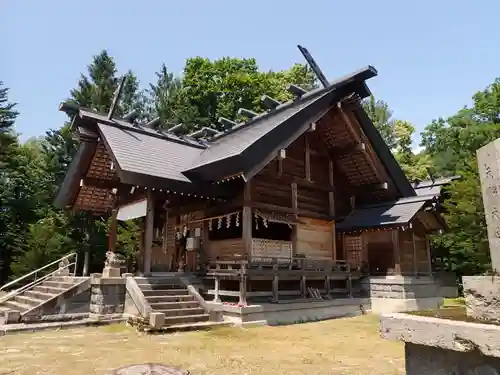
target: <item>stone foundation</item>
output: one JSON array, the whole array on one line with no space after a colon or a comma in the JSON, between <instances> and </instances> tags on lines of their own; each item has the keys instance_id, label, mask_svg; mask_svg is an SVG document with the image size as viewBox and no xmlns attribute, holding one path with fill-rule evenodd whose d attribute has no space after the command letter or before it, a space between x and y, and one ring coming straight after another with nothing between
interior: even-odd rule
<instances>
[{"instance_id":1,"label":"stone foundation","mask_svg":"<svg viewBox=\"0 0 500 375\"><path fill-rule=\"evenodd\" d=\"M93 274L91 278L90 318L104 318L112 316L121 316L124 312L126 290L125 285L125 279L120 277L112 278L105 278L101 277L101 274Z\"/></svg>"},{"instance_id":2,"label":"stone foundation","mask_svg":"<svg viewBox=\"0 0 500 375\"><path fill-rule=\"evenodd\" d=\"M355 316L360 315L370 310L370 303L369 299L355 299L340 299L320 301L289 302L285 303L252 305L250 306L241 307L219 303L207 303L209 309L220 311L224 321L230 322L238 325L249 323L255 323L271 325L291 324L316 321L349 316Z\"/></svg>"},{"instance_id":3,"label":"stone foundation","mask_svg":"<svg viewBox=\"0 0 500 375\"><path fill-rule=\"evenodd\" d=\"M441 290L444 286L439 282L430 277L389 276L383 276L381 277L369 277L361 281L362 290L372 298L408 299L432 298L441 297L449 297L445 294L450 294L451 290ZM457 287L446 286L447 289L454 288L456 294Z\"/></svg>"}]
</instances>

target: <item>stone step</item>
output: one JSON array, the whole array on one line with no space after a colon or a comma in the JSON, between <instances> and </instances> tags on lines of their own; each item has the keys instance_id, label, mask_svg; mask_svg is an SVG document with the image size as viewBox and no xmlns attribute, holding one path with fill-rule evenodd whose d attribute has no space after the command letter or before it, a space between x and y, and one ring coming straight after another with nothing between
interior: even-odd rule
<instances>
[{"instance_id":1,"label":"stone step","mask_svg":"<svg viewBox=\"0 0 500 375\"><path fill-rule=\"evenodd\" d=\"M165 319L165 326L170 326L180 324L191 324L201 322L205 322L209 321L209 315L207 314L197 314L195 315L171 316L166 316Z\"/></svg>"},{"instance_id":2,"label":"stone step","mask_svg":"<svg viewBox=\"0 0 500 375\"><path fill-rule=\"evenodd\" d=\"M182 316L201 315L205 313L204 309L200 307L195 307L197 308L193 308L171 309L158 309L153 311L157 312L161 312L164 313L166 317Z\"/></svg>"},{"instance_id":3,"label":"stone step","mask_svg":"<svg viewBox=\"0 0 500 375\"><path fill-rule=\"evenodd\" d=\"M33 287L32 290L36 292L48 293L50 294L57 295L63 293L63 292L68 289L61 288L39 285Z\"/></svg>"},{"instance_id":4,"label":"stone step","mask_svg":"<svg viewBox=\"0 0 500 375\"><path fill-rule=\"evenodd\" d=\"M142 289L141 287L141 290L145 296L160 295L189 295L189 293L187 289L170 289L166 288L150 289Z\"/></svg>"},{"instance_id":5,"label":"stone step","mask_svg":"<svg viewBox=\"0 0 500 375\"><path fill-rule=\"evenodd\" d=\"M153 295L145 295L146 300L151 304L152 303L156 303L163 302L161 303L176 302L185 302L193 301L195 300L194 296L188 294L180 295L164 295L157 294Z\"/></svg>"},{"instance_id":6,"label":"stone step","mask_svg":"<svg viewBox=\"0 0 500 375\"><path fill-rule=\"evenodd\" d=\"M33 307L37 306L45 302L46 301L42 300L31 297L22 294L14 297L14 301L20 302L20 303L32 306Z\"/></svg>"},{"instance_id":7,"label":"stone step","mask_svg":"<svg viewBox=\"0 0 500 375\"><path fill-rule=\"evenodd\" d=\"M28 290L24 292L23 295L33 298L46 301L56 296L58 293L57 294L53 293L47 293L34 290Z\"/></svg>"},{"instance_id":8,"label":"stone step","mask_svg":"<svg viewBox=\"0 0 500 375\"><path fill-rule=\"evenodd\" d=\"M181 323L164 326L163 329L167 332L194 330L208 329L221 326L233 326L234 324L233 322L229 322L225 321L221 322L205 321L197 321L199 322L185 323Z\"/></svg>"},{"instance_id":9,"label":"stone step","mask_svg":"<svg viewBox=\"0 0 500 375\"><path fill-rule=\"evenodd\" d=\"M166 284L183 285L181 281L177 278L173 277L174 278L162 277L154 277L144 278L136 277L135 279L138 284Z\"/></svg>"},{"instance_id":10,"label":"stone step","mask_svg":"<svg viewBox=\"0 0 500 375\"><path fill-rule=\"evenodd\" d=\"M159 289L167 290L172 290L176 289L177 290L182 289L186 289L186 287L184 286L172 284L138 284L141 290L161 290Z\"/></svg>"},{"instance_id":11,"label":"stone step","mask_svg":"<svg viewBox=\"0 0 500 375\"><path fill-rule=\"evenodd\" d=\"M200 306L198 302L199 301L188 301L184 302L164 302L150 303L151 308L156 311L173 310L185 309L192 308L199 308Z\"/></svg>"},{"instance_id":12,"label":"stone step","mask_svg":"<svg viewBox=\"0 0 500 375\"><path fill-rule=\"evenodd\" d=\"M70 288L76 284L72 282L66 282L56 281L46 280L48 281L43 281L41 284L41 286L52 287L57 288L61 288L65 290L69 289Z\"/></svg>"},{"instance_id":13,"label":"stone step","mask_svg":"<svg viewBox=\"0 0 500 375\"><path fill-rule=\"evenodd\" d=\"M33 308L33 306L29 305L13 300L9 300L2 303L2 307L5 307L10 310L16 310L21 312L21 313L29 310Z\"/></svg>"}]
</instances>

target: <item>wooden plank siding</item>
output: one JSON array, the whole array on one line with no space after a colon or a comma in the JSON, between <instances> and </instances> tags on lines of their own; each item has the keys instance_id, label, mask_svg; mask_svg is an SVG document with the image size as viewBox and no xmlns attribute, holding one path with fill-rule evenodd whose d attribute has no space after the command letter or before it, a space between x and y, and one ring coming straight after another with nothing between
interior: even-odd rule
<instances>
[{"instance_id":1,"label":"wooden plank siding","mask_svg":"<svg viewBox=\"0 0 500 375\"><path fill-rule=\"evenodd\" d=\"M296 254L300 254L310 259L333 259L333 249L334 227L333 223L327 221L315 219L301 218L300 223L296 225L297 235L297 245Z\"/></svg>"}]
</instances>

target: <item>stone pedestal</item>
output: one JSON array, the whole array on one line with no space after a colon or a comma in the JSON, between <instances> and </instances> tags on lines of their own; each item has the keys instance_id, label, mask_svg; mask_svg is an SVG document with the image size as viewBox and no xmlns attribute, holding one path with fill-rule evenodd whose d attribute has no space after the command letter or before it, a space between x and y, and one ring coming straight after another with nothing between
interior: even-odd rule
<instances>
[{"instance_id":1,"label":"stone pedestal","mask_svg":"<svg viewBox=\"0 0 500 375\"><path fill-rule=\"evenodd\" d=\"M102 277L106 278L119 277L121 276L121 271L119 267L107 266L105 266L103 270Z\"/></svg>"},{"instance_id":2,"label":"stone pedestal","mask_svg":"<svg viewBox=\"0 0 500 375\"><path fill-rule=\"evenodd\" d=\"M125 279L120 277L112 278L107 278L103 277L99 274L93 274L91 277L91 294L90 309L91 317L96 319L121 317L124 312L125 296L126 292L125 287Z\"/></svg>"},{"instance_id":3,"label":"stone pedestal","mask_svg":"<svg viewBox=\"0 0 500 375\"><path fill-rule=\"evenodd\" d=\"M500 323L500 276L470 276L468 277L463 277L463 283L464 295L466 302L466 307L467 315L475 319L488 321L495 323Z\"/></svg>"}]
</instances>

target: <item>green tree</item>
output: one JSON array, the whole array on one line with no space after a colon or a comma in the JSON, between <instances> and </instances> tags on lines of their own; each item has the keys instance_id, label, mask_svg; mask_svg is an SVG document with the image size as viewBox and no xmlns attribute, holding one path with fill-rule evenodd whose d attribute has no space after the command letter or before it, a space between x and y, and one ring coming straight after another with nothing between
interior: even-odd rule
<instances>
[{"instance_id":1,"label":"green tree","mask_svg":"<svg viewBox=\"0 0 500 375\"><path fill-rule=\"evenodd\" d=\"M392 118L392 112L389 107L387 103L381 100L376 100L373 95L368 98L362 102L363 107L382 137L385 141L388 146L392 151L397 145L397 141L395 131L395 124Z\"/></svg>"},{"instance_id":2,"label":"green tree","mask_svg":"<svg viewBox=\"0 0 500 375\"><path fill-rule=\"evenodd\" d=\"M433 166L438 174L445 175L462 174L462 180L452 184L449 190L451 197L447 202L448 213L446 216L449 227L448 233L444 236L433 240L433 247L442 247L448 249L451 268L460 276L466 274L478 274L488 269L489 265L487 237L481 193L476 161L476 153L477 149L500 137L500 80L496 79L491 85L473 96L473 105L469 107L464 107L456 114L446 119L441 118L432 122L424 131L422 135L422 145L425 146L433 161Z\"/></svg>"},{"instance_id":3,"label":"green tree","mask_svg":"<svg viewBox=\"0 0 500 375\"><path fill-rule=\"evenodd\" d=\"M156 72L157 82L149 84L149 88L147 91L149 102L149 106L148 110L150 114L149 118L160 117L161 123L164 127L168 128L180 122L182 117L180 113L182 105L180 94L182 87L182 81L180 77L175 77L173 73L169 72L164 62L161 66L160 71Z\"/></svg>"},{"instance_id":4,"label":"green tree","mask_svg":"<svg viewBox=\"0 0 500 375\"><path fill-rule=\"evenodd\" d=\"M266 109L260 101L262 95L267 94L279 100L284 101L292 97L286 90L286 86L291 83L297 84L309 89L315 87L315 78L313 73L307 68L302 65L295 65L289 71L271 72L260 72L255 59L224 58L212 61L206 58L196 57L187 60L182 83L183 87L179 99L182 108L180 116L181 122L187 125L189 129L198 129L204 126L212 127L218 130L222 130L223 126L217 122L220 116L230 119L238 119L238 108L244 108L263 113Z\"/></svg>"}]
</instances>

